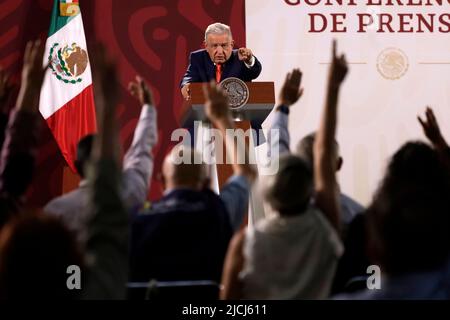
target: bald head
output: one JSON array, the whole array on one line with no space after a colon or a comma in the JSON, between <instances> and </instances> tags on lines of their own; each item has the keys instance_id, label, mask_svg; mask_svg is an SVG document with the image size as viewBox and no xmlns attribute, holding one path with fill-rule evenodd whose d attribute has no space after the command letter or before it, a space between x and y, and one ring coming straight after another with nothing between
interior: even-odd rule
<instances>
[{"instance_id":1,"label":"bald head","mask_svg":"<svg viewBox=\"0 0 450 320\"><path fill-rule=\"evenodd\" d=\"M184 146L175 146L166 157L164 161L162 171L165 184L165 189L168 190L178 188L187 188L196 190L200 190L204 187L207 177L206 166L202 160L201 154L191 148Z\"/></svg>"}]
</instances>

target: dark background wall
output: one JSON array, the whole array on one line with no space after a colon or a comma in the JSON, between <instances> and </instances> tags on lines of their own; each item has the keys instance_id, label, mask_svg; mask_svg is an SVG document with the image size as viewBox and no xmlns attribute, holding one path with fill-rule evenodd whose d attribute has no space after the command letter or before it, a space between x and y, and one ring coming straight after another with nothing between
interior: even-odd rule
<instances>
[{"instance_id":1,"label":"dark background wall","mask_svg":"<svg viewBox=\"0 0 450 320\"><path fill-rule=\"evenodd\" d=\"M159 131L159 142L154 151L156 164L149 198L154 199L161 194L161 186L155 178L160 169L162 159L171 146L170 137L172 131L179 126L179 119L182 101L178 85L187 65L189 52L201 48L205 29L208 24L218 21L226 23L231 26L237 47L245 45L245 0L80 0L87 42L102 41L119 63L122 97L117 115L121 126L120 136L125 150L131 142L133 133L141 108L126 90L128 82L138 74L145 78L153 88L158 111ZM19 84L23 52L26 41L39 37L46 39L53 0L0 0L0 64L12 74L14 83ZM29 192L30 205L40 206L61 193L64 161L50 132L43 121L43 127L36 172L34 182ZM10 102L10 106L14 104L16 93Z\"/></svg>"}]
</instances>

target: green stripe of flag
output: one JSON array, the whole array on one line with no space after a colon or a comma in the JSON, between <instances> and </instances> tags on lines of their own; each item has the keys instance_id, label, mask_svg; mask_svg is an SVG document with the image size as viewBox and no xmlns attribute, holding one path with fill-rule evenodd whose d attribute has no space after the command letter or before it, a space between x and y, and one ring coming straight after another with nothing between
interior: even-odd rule
<instances>
[{"instance_id":1,"label":"green stripe of flag","mask_svg":"<svg viewBox=\"0 0 450 320\"><path fill-rule=\"evenodd\" d=\"M53 6L51 20L49 30L48 37L50 37L57 32L62 28L76 16L77 15L68 17L60 15L60 2L64 3L66 1L58 0L54 0L54 4Z\"/></svg>"}]
</instances>

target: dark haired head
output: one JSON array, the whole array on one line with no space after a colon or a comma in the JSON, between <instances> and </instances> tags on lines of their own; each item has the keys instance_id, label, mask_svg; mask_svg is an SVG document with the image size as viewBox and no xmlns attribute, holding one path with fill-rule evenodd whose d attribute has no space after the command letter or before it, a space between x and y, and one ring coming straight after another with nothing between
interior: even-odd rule
<instances>
[{"instance_id":1,"label":"dark haired head","mask_svg":"<svg viewBox=\"0 0 450 320\"><path fill-rule=\"evenodd\" d=\"M79 174L82 178L85 178L85 174L84 169L85 165L91 157L93 142L95 138L95 134L91 134L84 137L78 142L77 149L77 158L75 162L75 166Z\"/></svg>"},{"instance_id":2,"label":"dark haired head","mask_svg":"<svg viewBox=\"0 0 450 320\"><path fill-rule=\"evenodd\" d=\"M317 133L313 132L302 138L298 143L296 147L296 154L305 161L312 167L314 163L314 157L313 153L315 137ZM337 172L341 169L343 163L343 159L339 154L339 144L335 139L334 149L333 151L337 162L336 165Z\"/></svg>"},{"instance_id":3,"label":"dark haired head","mask_svg":"<svg viewBox=\"0 0 450 320\"><path fill-rule=\"evenodd\" d=\"M400 148L391 159L385 176L368 210L368 221L369 245L372 255L383 267L385 271L391 274L396 274L414 271L425 271L438 266L448 258L450 238L449 234L450 220L450 180L449 175L437 153L428 145L418 142L409 142Z\"/></svg>"},{"instance_id":4,"label":"dark haired head","mask_svg":"<svg viewBox=\"0 0 450 320\"><path fill-rule=\"evenodd\" d=\"M60 220L46 215L28 215L21 218L14 219L3 228L0 235L0 299L13 299L17 298L46 299L53 298L60 299L77 298L75 290L67 290L67 268L71 265L77 265L82 268L82 258L77 247L73 234L66 229Z\"/></svg>"}]
</instances>

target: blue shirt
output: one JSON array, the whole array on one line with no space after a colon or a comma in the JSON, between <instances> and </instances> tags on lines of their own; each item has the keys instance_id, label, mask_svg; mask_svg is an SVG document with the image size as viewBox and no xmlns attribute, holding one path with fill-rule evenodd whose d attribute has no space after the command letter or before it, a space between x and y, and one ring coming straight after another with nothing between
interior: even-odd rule
<instances>
[{"instance_id":1,"label":"blue shirt","mask_svg":"<svg viewBox=\"0 0 450 320\"><path fill-rule=\"evenodd\" d=\"M209 190L173 189L166 194L148 210L134 216L132 220L130 268L130 281L144 282L154 279L161 281L199 280L209 280L220 282L224 260L229 242L234 232L242 223L247 212L247 206L250 185L244 176L233 176L223 188L220 196Z\"/></svg>"}]
</instances>

